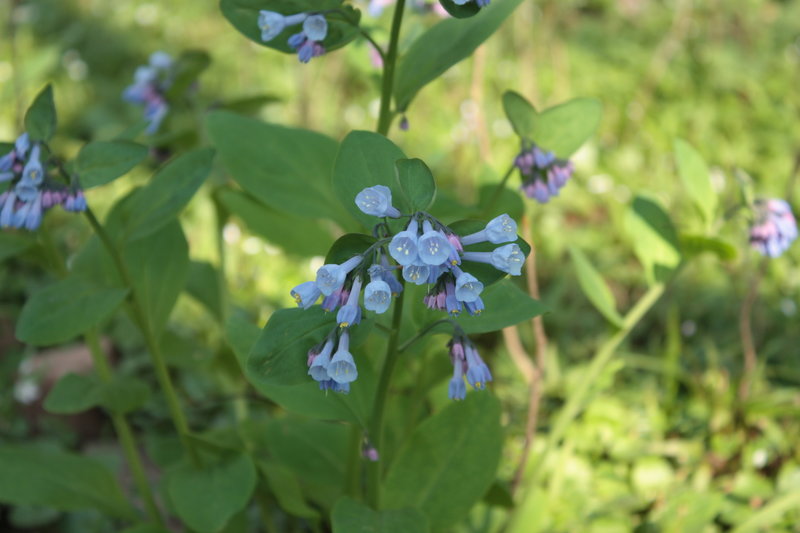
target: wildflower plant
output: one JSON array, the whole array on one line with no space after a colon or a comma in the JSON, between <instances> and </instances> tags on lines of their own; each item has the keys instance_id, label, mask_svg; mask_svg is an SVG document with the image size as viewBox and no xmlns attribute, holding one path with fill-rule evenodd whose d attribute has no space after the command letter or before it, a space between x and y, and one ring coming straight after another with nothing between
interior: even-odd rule
<instances>
[{"instance_id":1,"label":"wildflower plant","mask_svg":"<svg viewBox=\"0 0 800 533\"><path fill-rule=\"evenodd\" d=\"M386 47L373 37L375 18L364 26L358 5L341 0L220 0L221 14L250 42L324 68L330 53L354 42L370 45L382 59L376 131L351 131L341 139L303 128L279 126L238 112L220 102L205 110L193 98L197 77L211 61L205 52L153 53L144 67L128 66L135 81L122 91L126 100L144 107L144 122L112 139L62 144L56 131L56 105L49 86L36 98L16 136L0 148L0 252L30 253L54 280L28 298L17 322L16 338L33 346L59 345L81 338L91 353L95 374L62 377L45 402L45 409L70 415L98 406L110 417L138 496L128 497L108 467L74 454L45 448L0 446L0 464L36 471L20 492L0 490L0 502L62 510L95 507L131 531L161 531L179 521L184 529L206 533L235 530L260 512L264 521L297 525L296 530L440 532L454 530L479 501L502 514L501 530L526 531L525 514L492 502L509 500L503 489L509 482L522 509L536 508L555 451L575 419L587 408L621 343L659 299L686 261L702 251L733 261L736 247L720 236L721 212L707 170L690 147L677 144L678 172L700 217L676 224L658 200L637 193L622 218L647 287L625 312L587 253L570 246L575 274L586 297L614 329L571 386L531 465L527 463L548 356L534 330L538 356L530 380L529 422L514 478L496 479L503 448L502 407L491 386L503 379L499 330L508 335L546 311L537 294L532 231L541 231L536 216L583 182L578 150L595 133L602 115L599 100L579 98L539 111L519 93L505 92L502 105L517 138L506 141L505 175L479 190L476 205L438 186L430 168L391 140L394 127L404 131L425 88L484 43L522 4L522 0L439 0L434 11L431 1L369 2L373 14L393 8ZM228 287L225 229L233 218L297 261L300 284L285 287L285 298L248 311L267 318L263 327L236 303ZM749 243L770 259L785 253L798 234L789 203L773 199L753 202ZM208 335L191 338L170 325L170 315L184 293L207 314ZM188 239L183 226L213 212L215 261L199 260L194 231ZM139 427L152 419L157 442L169 441L169 453L157 453L158 484L145 471ZM79 215L71 223L92 233L84 242L52 240L62 221L42 215L56 205ZM122 364L112 367L99 339L110 322L135 340L120 345ZM147 161L157 170L146 180L141 165L162 141L174 137L168 161ZM181 107L193 111L187 136L171 124ZM219 383L220 398L198 398L197 381ZM138 167L136 180L121 188L105 187ZM102 218L93 213L94 199L109 207ZM180 214L199 196L192 219ZM205 402L225 405L205 417ZM197 353L214 353L208 364L194 360ZM450 17L412 17L445 10ZM59 155L74 145L75 158ZM410 20L419 26L403 33Z\"/></svg>"}]
</instances>

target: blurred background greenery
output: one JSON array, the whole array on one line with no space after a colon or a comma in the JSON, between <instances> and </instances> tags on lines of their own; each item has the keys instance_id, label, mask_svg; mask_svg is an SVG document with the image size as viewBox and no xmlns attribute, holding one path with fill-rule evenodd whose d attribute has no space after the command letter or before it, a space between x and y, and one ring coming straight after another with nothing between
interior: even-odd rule
<instances>
[{"instance_id":1,"label":"blurred background greenery","mask_svg":"<svg viewBox=\"0 0 800 533\"><path fill-rule=\"evenodd\" d=\"M538 435L543 435L578 374L610 329L580 291L566 251L569 244L581 248L608 280L622 310L642 293L644 282L625 233L623 212L635 192L656 196L683 230L699 229L699 222L677 177L672 148L674 137L686 138L706 157L724 205L738 202L737 168L750 175L757 195L798 200L791 177L800 137L800 2L765 0L543 0L525 2L491 41L422 92L409 110L410 131L393 130L391 137L411 157L420 157L430 165L441 186L465 202L476 202L479 185L497 183L519 148L502 110L500 94L512 88L542 108L579 96L599 97L605 107L600 133L576 155L577 177L549 205L526 205L536 247L542 297L552 311L543 318L551 345ZM797 306L800 287L797 246L770 264L754 310L754 330L760 358L759 377L745 406L735 400L742 355L737 324L740 304L759 261L747 245L746 221L734 216L719 230L741 250L733 262L705 256L691 263L617 356L614 365L594 387L591 407L571 428L564 444L545 466L545 482L525 494L515 531L725 531L740 525L745 532L756 511L778 504L764 531L799 531L800 473L796 443L800 432L800 331ZM339 139L352 129L373 129L377 117L379 73L363 40L301 67L295 58L254 45L228 25L214 1L3 0L0 11L5 20L0 49L0 139L11 140L19 133L23 109L46 81L53 80L61 124L54 148L73 156L86 140L110 139L139 120L140 110L121 101L121 92L152 51L207 50L214 62L201 78L194 106L171 115L163 142L176 146L204 141L203 111L231 100L267 95L275 100L256 112L263 120L318 130ZM27 295L45 280L33 257L0 262L0 439L32 439L98 448L97 455L113 462L114 454L102 449L103 439L65 419L34 411L40 378L20 364L35 352L13 341L13 324ZM293 258L233 220L224 230L231 299L263 323L273 310L292 305L287 289L312 275L322 258ZM184 294L173 314L171 355L194 418L213 417L233 397L251 399L235 372L218 373L232 362L212 355L220 334L201 306ZM503 400L508 439L500 476L511 479L523 445L528 389L497 334L479 338L497 378L492 392ZM216 262L211 201L199 196L184 217L192 258ZM53 212L46 223L66 252L75 253L90 233L81 219ZM130 321L119 317L108 333L130 372L144 364ZM89 192L88 201L101 213L154 169L140 167L128 178ZM486 502L459 531L494 531L506 512ZM14 509L11 521L19 527L48 523L46 509ZM134 421L147 430L164 425L164 408L156 400ZM77 512L62 523L63 531L90 531L94 514ZM148 452L156 457L175 446L148 430ZM438 19L431 15L407 25L403 44ZM388 14L370 23L379 42L388 40ZM428 346L445 368L440 337ZM519 328L526 346L534 346L528 326Z\"/></svg>"}]
</instances>

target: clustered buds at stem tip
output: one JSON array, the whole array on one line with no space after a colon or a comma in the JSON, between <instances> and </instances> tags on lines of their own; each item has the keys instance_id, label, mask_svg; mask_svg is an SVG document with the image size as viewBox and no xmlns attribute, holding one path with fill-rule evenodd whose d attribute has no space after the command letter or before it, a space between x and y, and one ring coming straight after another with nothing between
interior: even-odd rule
<instances>
[{"instance_id":1,"label":"clustered buds at stem tip","mask_svg":"<svg viewBox=\"0 0 800 533\"><path fill-rule=\"evenodd\" d=\"M485 285L476 276L462 268L462 261L487 263L506 273L519 276L525 256L517 243L517 224L506 214L493 218L480 232L460 237L450 228L428 213L417 212L410 215L406 227L393 235L389 225L383 221L377 225L374 234L383 233L384 237L361 253L340 264L325 264L317 270L316 280L302 283L291 290L291 295L298 306L308 310L323 295L322 308L326 311L338 310L336 318L337 325L329 334L326 342L311 349L308 356L309 375L318 382L323 390L347 392L358 374L353 356L349 349L350 330L360 323L362 317L361 298L365 309L379 314L387 312L394 296L402 291L403 287L396 277L398 269L406 282L430 286L422 301L426 306L456 316L465 310L471 315L479 315L485 308L481 295ZM451 349L454 365L454 377L450 387L450 398L461 399L466 395L464 379L479 390L491 379L491 374L468 339L461 336ZM364 213L372 216L399 218L405 215L392 206L392 193L388 186L377 185L363 189L356 195L355 204ZM464 247L483 242L503 244L490 252L465 251ZM339 345L334 353L333 348L336 337ZM397 264L390 263L391 257Z\"/></svg>"},{"instance_id":2,"label":"clustered buds at stem tip","mask_svg":"<svg viewBox=\"0 0 800 533\"><path fill-rule=\"evenodd\" d=\"M287 39L287 44L297 52L299 60L303 63L309 62L312 58L325 54L325 49L322 44L328 33L328 22L323 14L303 12L288 16L272 11L260 10L258 20L258 26L261 31L261 38L263 42L270 42L283 32L286 28L302 24L302 31L293 34Z\"/></svg>"},{"instance_id":3,"label":"clustered buds at stem tip","mask_svg":"<svg viewBox=\"0 0 800 533\"><path fill-rule=\"evenodd\" d=\"M774 258L783 254L798 236L797 223L789 205L786 201L779 199L764 199L755 201L754 210L754 221L750 229L750 245L763 255Z\"/></svg>"},{"instance_id":4,"label":"clustered buds at stem tip","mask_svg":"<svg viewBox=\"0 0 800 533\"><path fill-rule=\"evenodd\" d=\"M535 199L540 203L547 203L550 198L558 195L560 191L570 179L574 170L572 162L567 160L558 159L553 152L547 152L534 145L529 148L523 148L514 160L514 164L519 170L522 178L521 190L530 198Z\"/></svg>"},{"instance_id":5,"label":"clustered buds at stem tip","mask_svg":"<svg viewBox=\"0 0 800 533\"><path fill-rule=\"evenodd\" d=\"M64 210L72 212L86 211L87 206L83 191L76 185L65 186L48 178L47 170L41 160L43 146L37 142L31 143L28 133L24 133L17 138L11 151L0 158L0 182L11 182L7 190L0 195L0 227L23 229L33 231L39 228L45 212L56 205L61 205Z\"/></svg>"}]
</instances>

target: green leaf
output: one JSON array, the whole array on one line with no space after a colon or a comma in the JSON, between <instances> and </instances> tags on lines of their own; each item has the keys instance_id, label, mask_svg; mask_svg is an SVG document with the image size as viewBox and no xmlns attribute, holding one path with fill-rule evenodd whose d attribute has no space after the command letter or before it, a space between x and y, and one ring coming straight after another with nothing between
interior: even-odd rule
<instances>
[{"instance_id":1,"label":"green leaf","mask_svg":"<svg viewBox=\"0 0 800 533\"><path fill-rule=\"evenodd\" d=\"M529 138L532 134L537 115L537 111L531 103L521 95L514 91L506 91L502 96L502 101L504 110L507 117L517 135L523 138Z\"/></svg>"},{"instance_id":2,"label":"green leaf","mask_svg":"<svg viewBox=\"0 0 800 533\"><path fill-rule=\"evenodd\" d=\"M717 196L712 186L708 168L702 156L687 142L681 139L675 139L674 147L679 174L688 193L693 202L703 217L707 226L713 222L717 203Z\"/></svg>"},{"instance_id":3,"label":"green leaf","mask_svg":"<svg viewBox=\"0 0 800 533\"><path fill-rule=\"evenodd\" d=\"M213 464L205 464L201 469L187 462L181 464L168 473L166 484L168 493L178 515L188 527L201 533L218 533L232 517L246 506L255 488L256 482L256 469L251 458L243 453L222 458Z\"/></svg>"},{"instance_id":4,"label":"green leaf","mask_svg":"<svg viewBox=\"0 0 800 533\"><path fill-rule=\"evenodd\" d=\"M319 343L336 325L335 314L325 312L318 305L305 310L301 308L279 310L273 313L249 355L247 362L247 376L262 386L277 385L289 385L307 382L308 378L306 362L308 350L315 344Z\"/></svg>"},{"instance_id":5,"label":"green leaf","mask_svg":"<svg viewBox=\"0 0 800 533\"><path fill-rule=\"evenodd\" d=\"M395 162L396 177L397 181L406 203L412 212L419 211L425 211L430 207L434 200L436 193L436 185L431 171L423 161L415 158L416 159L401 159Z\"/></svg>"},{"instance_id":6,"label":"green leaf","mask_svg":"<svg viewBox=\"0 0 800 533\"><path fill-rule=\"evenodd\" d=\"M319 517L319 512L307 503L297 478L292 471L277 461L261 461L258 465L259 469L266 480L271 492L278 501L281 508L288 513L297 517L314 519Z\"/></svg>"},{"instance_id":7,"label":"green leaf","mask_svg":"<svg viewBox=\"0 0 800 533\"><path fill-rule=\"evenodd\" d=\"M465 312L458 316L457 320L466 333L471 334L483 333L495 331L514 325L544 313L548 309L542 303L532 298L526 293L520 289L510 280L503 280L485 289L481 295L486 308L480 315L472 317Z\"/></svg>"},{"instance_id":8,"label":"green leaf","mask_svg":"<svg viewBox=\"0 0 800 533\"><path fill-rule=\"evenodd\" d=\"M154 332L159 335L166 324L178 298L185 285L189 267L188 245L180 225L177 221L172 221L156 233L128 244L123 251L123 258L130 272L138 300L143 304L145 314ZM155 249L159 253L152 253Z\"/></svg>"},{"instance_id":9,"label":"green leaf","mask_svg":"<svg viewBox=\"0 0 800 533\"><path fill-rule=\"evenodd\" d=\"M389 510L378 512L346 496L339 500L333 509L331 520L334 533L425 533L429 531L428 522L424 514L413 508L394 510Z\"/></svg>"},{"instance_id":10,"label":"green leaf","mask_svg":"<svg viewBox=\"0 0 800 533\"><path fill-rule=\"evenodd\" d=\"M646 277L650 283L666 281L681 261L677 235L674 227L668 215L660 205L653 200L638 195L632 203L626 215L626 225L633 244L635 253L645 268Z\"/></svg>"},{"instance_id":11,"label":"green leaf","mask_svg":"<svg viewBox=\"0 0 800 533\"><path fill-rule=\"evenodd\" d=\"M718 238L691 234L680 234L679 239L681 252L689 258L694 257L705 252L709 252L716 255L720 259L724 261L734 261L738 256L738 252L737 248L728 242Z\"/></svg>"},{"instance_id":12,"label":"green leaf","mask_svg":"<svg viewBox=\"0 0 800 533\"><path fill-rule=\"evenodd\" d=\"M182 53L175 63L173 81L166 94L167 100L173 101L184 97L187 92L203 71L204 71L210 66L211 60L210 56L204 51L200 50L189 50Z\"/></svg>"},{"instance_id":13,"label":"green leaf","mask_svg":"<svg viewBox=\"0 0 800 533\"><path fill-rule=\"evenodd\" d=\"M598 100L589 98L578 98L550 108L540 113L518 93L508 91L502 96L505 112L515 131L522 138L532 141L542 148L553 152L559 157L568 158L596 132L602 117L602 105Z\"/></svg>"},{"instance_id":14,"label":"green leaf","mask_svg":"<svg viewBox=\"0 0 800 533\"><path fill-rule=\"evenodd\" d=\"M391 503L392 507L412 507L421 509L428 517L432 531L445 530L461 520L489 488L494 480L502 449L503 437L500 421L500 406L498 400L488 393L472 392L464 402L455 402L419 425L390 466L383 489L383 501Z\"/></svg>"},{"instance_id":15,"label":"green leaf","mask_svg":"<svg viewBox=\"0 0 800 533\"><path fill-rule=\"evenodd\" d=\"M394 89L394 96L397 109L402 112L406 110L415 96L424 86L438 78L451 67L472 54L478 46L491 36L523 0L494 0L489 7L482 9L480 15L467 19L450 19L440 22L428 30L413 42L408 51L399 62Z\"/></svg>"},{"instance_id":16,"label":"green leaf","mask_svg":"<svg viewBox=\"0 0 800 533\"><path fill-rule=\"evenodd\" d=\"M406 201L395 176L395 161L406 158L402 151L392 142L380 134L363 131L353 131L346 136L341 145L333 169L333 189L344 207L367 228L371 228L382 219L361 212L355 203L355 196L365 188L377 185L384 185L391 188L394 206L402 212L410 212L410 207Z\"/></svg>"},{"instance_id":17,"label":"green leaf","mask_svg":"<svg viewBox=\"0 0 800 533\"><path fill-rule=\"evenodd\" d=\"M325 259L325 264L340 264L357 255L362 254L371 246L376 242L375 238L369 235L350 233L352 234L346 234L341 237L331 246Z\"/></svg>"},{"instance_id":18,"label":"green leaf","mask_svg":"<svg viewBox=\"0 0 800 533\"><path fill-rule=\"evenodd\" d=\"M218 272L214 266L207 262L191 261L189 265L188 276L186 282L186 291L196 300L200 303L219 321L222 317L222 306Z\"/></svg>"},{"instance_id":19,"label":"green leaf","mask_svg":"<svg viewBox=\"0 0 800 533\"><path fill-rule=\"evenodd\" d=\"M52 85L48 84L37 95L33 103L27 111L25 115L25 129L32 141L48 141L55 133L57 118L53 94Z\"/></svg>"},{"instance_id":20,"label":"green leaf","mask_svg":"<svg viewBox=\"0 0 800 533\"><path fill-rule=\"evenodd\" d=\"M243 115L253 114L259 111L268 104L281 101L280 97L266 94L261 95L246 97L224 101L218 104L216 108Z\"/></svg>"},{"instance_id":21,"label":"green leaf","mask_svg":"<svg viewBox=\"0 0 800 533\"><path fill-rule=\"evenodd\" d=\"M460 5L456 4L453 0L439 0L439 2L444 9L452 16L456 18L469 18L479 13L481 8L474 2L470 2Z\"/></svg>"},{"instance_id":22,"label":"green leaf","mask_svg":"<svg viewBox=\"0 0 800 533\"><path fill-rule=\"evenodd\" d=\"M486 287L504 278L508 275L489 264L476 262L464 261L461 268L473 275L483 283ZM471 219L457 221L447 225L459 235L464 236L481 231L486 227L487 221ZM490 252L499 247L500 245L489 242L468 245L467 251L476 252ZM515 241L527 259L530 252L531 248L521 237Z\"/></svg>"},{"instance_id":23,"label":"green leaf","mask_svg":"<svg viewBox=\"0 0 800 533\"><path fill-rule=\"evenodd\" d=\"M170 531L161 527L150 524L141 524L124 530L120 533L170 533Z\"/></svg>"},{"instance_id":24,"label":"green leaf","mask_svg":"<svg viewBox=\"0 0 800 533\"><path fill-rule=\"evenodd\" d=\"M0 502L15 505L43 505L66 511L92 508L113 516L131 519L135 514L123 495L112 473L103 465L89 458L53 450L41 449L28 445L22 447L0 444Z\"/></svg>"},{"instance_id":25,"label":"green leaf","mask_svg":"<svg viewBox=\"0 0 800 533\"><path fill-rule=\"evenodd\" d=\"M214 153L212 149L205 148L191 151L172 160L155 174L147 185L134 193L125 206L122 216L127 240L135 240L149 235L160 229L176 217L188 203L205 180L211 170Z\"/></svg>"},{"instance_id":26,"label":"green leaf","mask_svg":"<svg viewBox=\"0 0 800 533\"><path fill-rule=\"evenodd\" d=\"M573 261L580 286L584 293L590 301L602 315L617 327L621 327L622 323L622 316L617 312L615 299L611 291L603 278L580 250L574 247L570 247L569 250Z\"/></svg>"},{"instance_id":27,"label":"green leaf","mask_svg":"<svg viewBox=\"0 0 800 533\"><path fill-rule=\"evenodd\" d=\"M97 380L87 376L70 373L62 377L49 392L45 399L43 406L46 411L55 414L73 414L82 412L98 405L97 389L99 384Z\"/></svg>"},{"instance_id":28,"label":"green leaf","mask_svg":"<svg viewBox=\"0 0 800 533\"><path fill-rule=\"evenodd\" d=\"M329 230L325 228L322 222L313 218L300 216L290 213L281 212L261 204L247 194L229 189L219 190L218 197L223 206L232 214L240 218L250 230L283 249L287 253L307 257L319 255L321 251L330 247L333 238Z\"/></svg>"},{"instance_id":29,"label":"green leaf","mask_svg":"<svg viewBox=\"0 0 800 533\"><path fill-rule=\"evenodd\" d=\"M242 188L262 203L278 211L291 213L299 217L328 218L344 226L352 225L352 219L342 207L335 201L330 179L338 143L331 138L309 130L291 128L270 124L222 111L209 113L207 120L209 134L220 154L222 164Z\"/></svg>"},{"instance_id":30,"label":"green leaf","mask_svg":"<svg viewBox=\"0 0 800 533\"><path fill-rule=\"evenodd\" d=\"M87 189L106 184L126 174L148 156L148 147L133 142L125 141L110 141L108 142L93 142L86 145L81 149L75 162L75 171L78 175L82 188Z\"/></svg>"},{"instance_id":31,"label":"green leaf","mask_svg":"<svg viewBox=\"0 0 800 533\"><path fill-rule=\"evenodd\" d=\"M44 407L48 412L56 414L72 414L79 413L94 407L101 406L112 412L119 413L126 413L136 410L146 403L149 396L149 390L146 384L135 378L129 377L118 377L107 383L103 383L92 377L74 374L70 373L61 378L45 398Z\"/></svg>"},{"instance_id":32,"label":"green leaf","mask_svg":"<svg viewBox=\"0 0 800 533\"><path fill-rule=\"evenodd\" d=\"M333 11L337 13L337 17L327 17L328 33L322 43L327 52L340 48L357 37L360 12L349 5L342 5L343 0L221 0L220 5L223 14L236 29L255 43L287 53L297 53L286 43L289 37L300 30L300 26L290 26L269 42L264 42L261 38L261 32L258 25L258 15L260 10L269 10L288 15L304 12L316 12Z\"/></svg>"},{"instance_id":33,"label":"green leaf","mask_svg":"<svg viewBox=\"0 0 800 533\"><path fill-rule=\"evenodd\" d=\"M35 240L27 235L2 232L4 233L0 233L0 262L24 252L35 244Z\"/></svg>"},{"instance_id":34,"label":"green leaf","mask_svg":"<svg viewBox=\"0 0 800 533\"><path fill-rule=\"evenodd\" d=\"M85 332L108 318L127 296L127 289L101 287L80 278L71 277L55 283L37 292L26 302L16 327L16 336L20 341L39 346L52 345L67 341Z\"/></svg>"},{"instance_id":35,"label":"green leaf","mask_svg":"<svg viewBox=\"0 0 800 533\"><path fill-rule=\"evenodd\" d=\"M118 376L109 382L99 384L97 390L98 404L105 408L109 411L115 413L123 414L137 410L147 403L150 396L150 391L146 383L134 377Z\"/></svg>"}]
</instances>

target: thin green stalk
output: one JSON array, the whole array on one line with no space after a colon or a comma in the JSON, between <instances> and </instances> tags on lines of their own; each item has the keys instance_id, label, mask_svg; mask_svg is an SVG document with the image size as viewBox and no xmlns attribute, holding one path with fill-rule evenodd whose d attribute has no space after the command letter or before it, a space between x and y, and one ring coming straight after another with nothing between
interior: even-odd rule
<instances>
[{"instance_id":1,"label":"thin green stalk","mask_svg":"<svg viewBox=\"0 0 800 533\"><path fill-rule=\"evenodd\" d=\"M110 416L138 491L143 499L149 516L156 524L163 525L161 514L156 504L135 440L132 430L125 416L121 414L109 411ZM95 369L101 381L108 383L112 381L112 371L99 342L98 333L94 328L84 334L85 342L89 348L94 364Z\"/></svg>"},{"instance_id":2,"label":"thin green stalk","mask_svg":"<svg viewBox=\"0 0 800 533\"><path fill-rule=\"evenodd\" d=\"M137 489L144 501L149 516L157 525L163 525L163 520L152 493L135 440L133 433L126 417L122 414L109 411L113 426L131 472ZM102 382L107 383L113 381L113 373L100 345L97 331L93 328L83 335L93 360L95 371ZM54 269L61 278L68 276L68 270L49 232L44 226L39 233L43 241L44 247Z\"/></svg>"},{"instance_id":3,"label":"thin green stalk","mask_svg":"<svg viewBox=\"0 0 800 533\"><path fill-rule=\"evenodd\" d=\"M486 205L483 211L484 216L488 216L492 214L498 200L499 200L502 193L516 166L512 163L493 192L492 196Z\"/></svg>"},{"instance_id":4,"label":"thin green stalk","mask_svg":"<svg viewBox=\"0 0 800 533\"><path fill-rule=\"evenodd\" d=\"M542 464L548 452L554 448L563 437L568 427L585 406L585 402L598 378L611 360L620 345L638 323L660 298L666 288L662 283L651 287L624 317L622 327L600 347L586 371L582 375L579 383L571 391L568 399L561 411L547 438L545 449L540 455L533 467L534 471L531 481L532 488L537 484L543 472Z\"/></svg>"},{"instance_id":5,"label":"thin green stalk","mask_svg":"<svg viewBox=\"0 0 800 533\"><path fill-rule=\"evenodd\" d=\"M400 353L405 352L404 351L417 341L433 330L435 327L441 324L448 323L452 324L454 328L458 328L458 331L462 330L457 323L452 320L448 319L441 319L433 322L424 328L417 334L410 339L403 343L397 350Z\"/></svg>"},{"instance_id":6,"label":"thin green stalk","mask_svg":"<svg viewBox=\"0 0 800 533\"><path fill-rule=\"evenodd\" d=\"M399 332L402 319L404 293L402 292L396 297L390 336L388 341L385 359L376 391L372 420L369 433L371 444L379 453L385 457L383 447L384 412L391 376L399 354L398 348ZM378 509L380 504L380 485L382 477L382 461L378 460L369 464L368 471L368 501L373 508Z\"/></svg>"},{"instance_id":7,"label":"thin green stalk","mask_svg":"<svg viewBox=\"0 0 800 533\"><path fill-rule=\"evenodd\" d=\"M120 254L112 240L89 208L84 213L93 229L104 245L112 258L124 284L130 291L128 297L135 320L143 336L154 367L157 379L167 402L172 420L184 448L188 453L192 461L196 464L200 464L200 458L188 437L190 432L187 421L183 412L164 357L149 321L137 296L131 276Z\"/></svg>"},{"instance_id":8,"label":"thin green stalk","mask_svg":"<svg viewBox=\"0 0 800 533\"><path fill-rule=\"evenodd\" d=\"M391 108L391 103L394 84L394 77L398 51L399 38L405 6L405 0L397 0L393 17L388 50L385 57L383 69L380 109L379 117L377 127L377 132L383 135L387 135L392 122L393 114Z\"/></svg>"}]
</instances>

